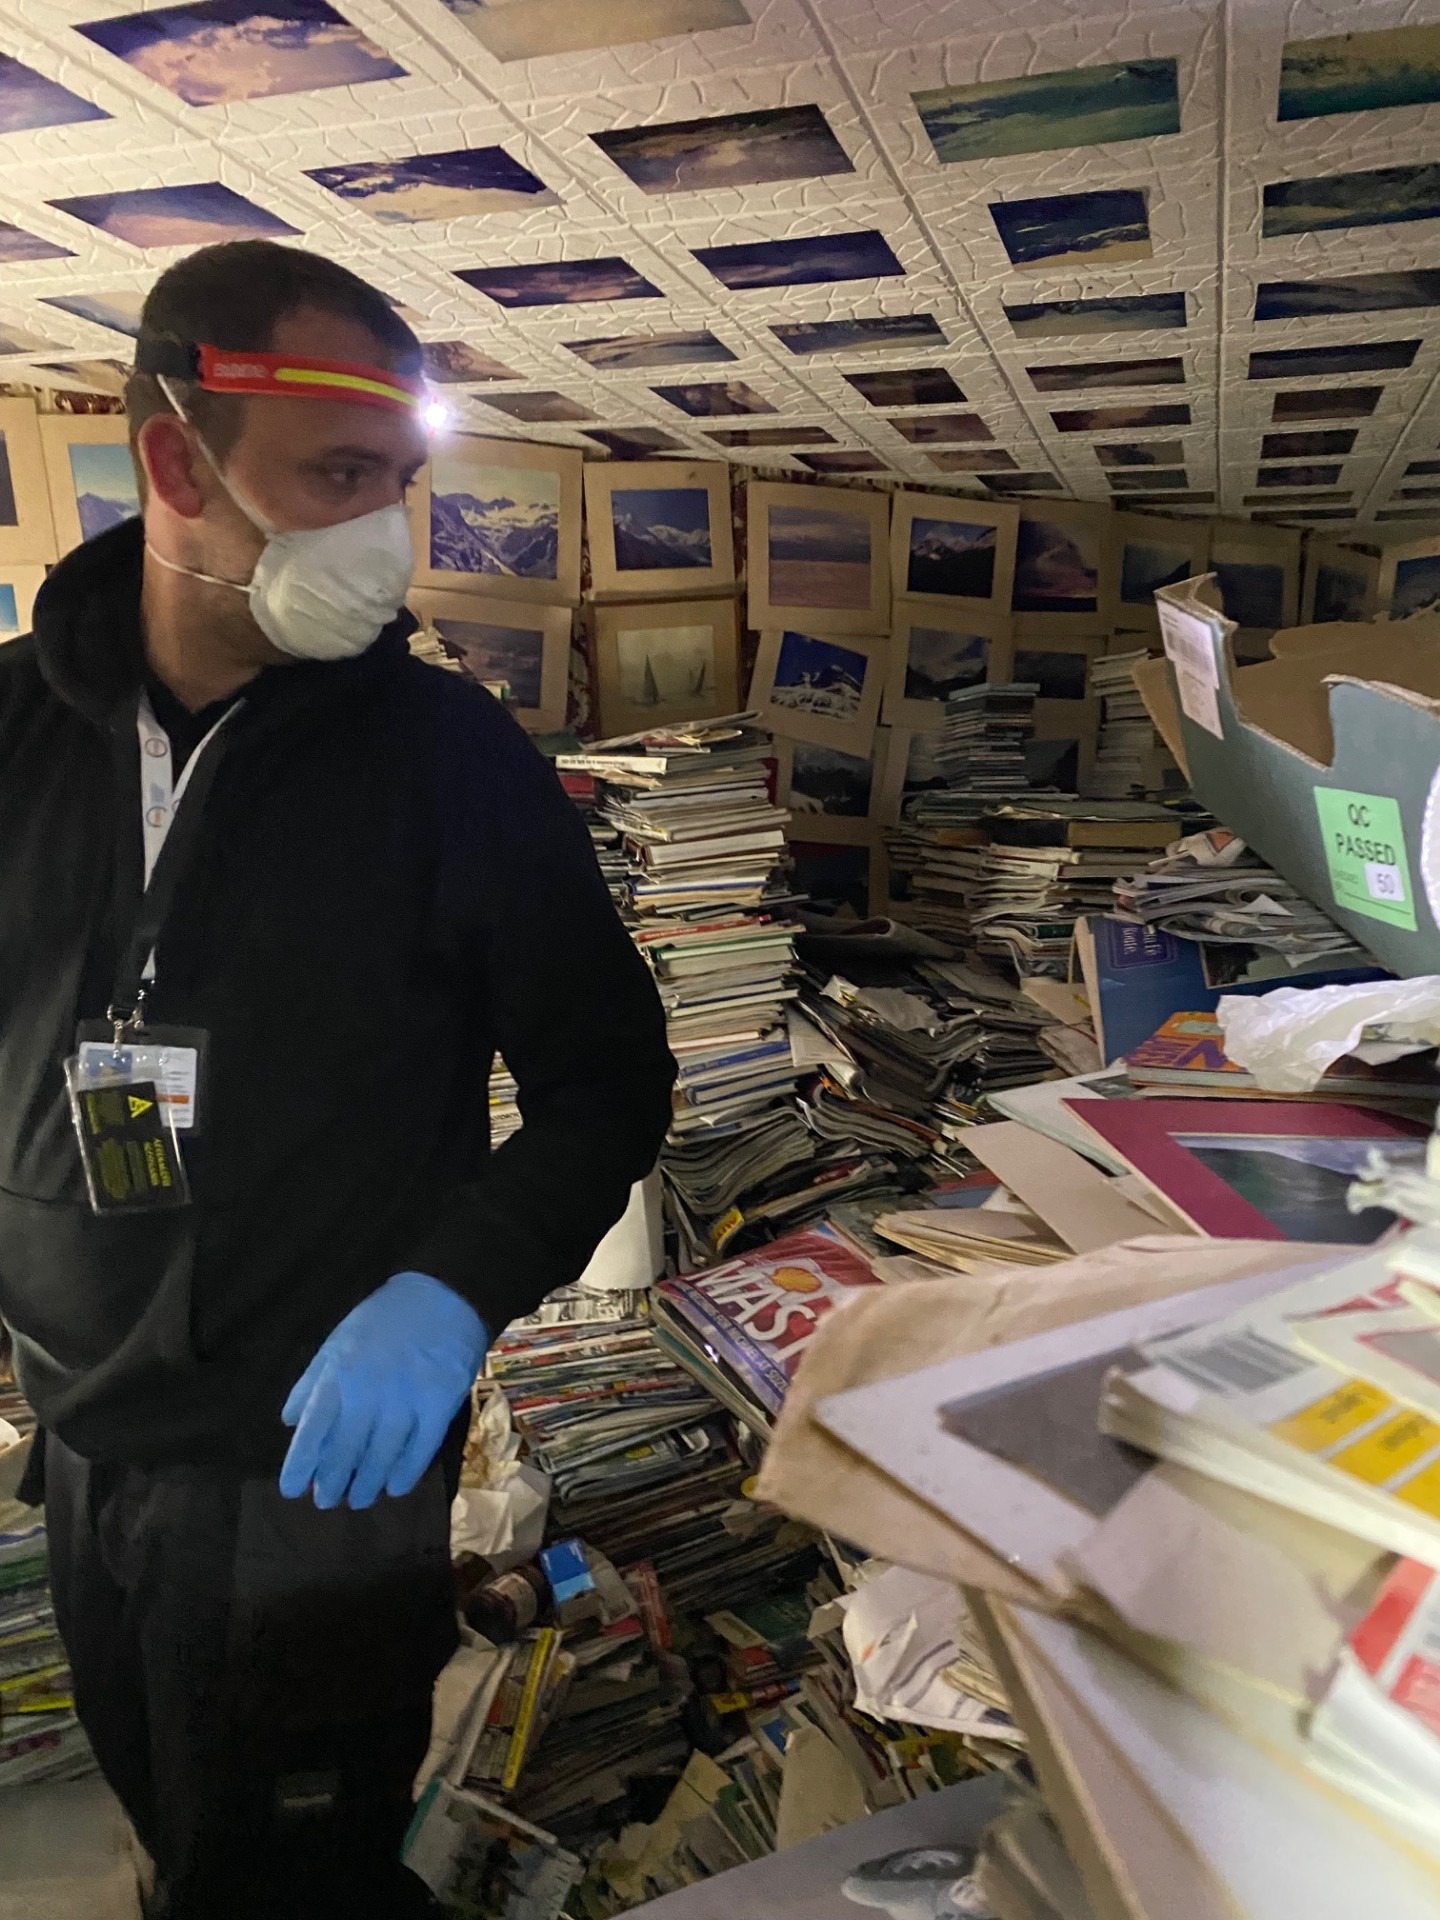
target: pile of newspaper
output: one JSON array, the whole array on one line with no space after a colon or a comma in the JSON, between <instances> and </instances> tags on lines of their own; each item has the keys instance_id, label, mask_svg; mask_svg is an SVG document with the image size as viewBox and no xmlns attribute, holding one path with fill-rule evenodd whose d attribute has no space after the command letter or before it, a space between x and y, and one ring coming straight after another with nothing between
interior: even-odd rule
<instances>
[{"instance_id":1,"label":"pile of newspaper","mask_svg":"<svg viewBox=\"0 0 1440 1920\"><path fill-rule=\"evenodd\" d=\"M0 1790L18 1784L75 1779L94 1770L93 1754L75 1716L68 1661L58 1633L48 1579L47 1537L43 1513L0 1494ZM25 1440L34 1433L34 1415L12 1380L0 1372L0 1466L19 1458Z\"/></svg>"},{"instance_id":2,"label":"pile of newspaper","mask_svg":"<svg viewBox=\"0 0 1440 1920\"><path fill-rule=\"evenodd\" d=\"M1160 795L1183 787L1177 766L1155 730L1133 677L1135 667L1150 657L1144 647L1134 651L1097 658L1091 665L1091 694L1100 701L1101 715L1094 765L1085 786L1091 797L1116 799Z\"/></svg>"},{"instance_id":3,"label":"pile of newspaper","mask_svg":"<svg viewBox=\"0 0 1440 1920\"><path fill-rule=\"evenodd\" d=\"M1346 932L1250 851L1246 844L1223 827L1183 837L1144 869L1118 879L1114 889L1114 907L1120 915L1189 940L1216 945L1244 945L1296 964L1323 956L1358 955L1354 941Z\"/></svg>"}]
</instances>

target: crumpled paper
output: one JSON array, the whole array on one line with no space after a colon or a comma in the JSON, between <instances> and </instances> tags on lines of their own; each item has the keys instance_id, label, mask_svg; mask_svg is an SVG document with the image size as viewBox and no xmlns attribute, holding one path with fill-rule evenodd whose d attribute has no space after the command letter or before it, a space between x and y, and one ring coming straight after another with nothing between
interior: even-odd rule
<instances>
[{"instance_id":1,"label":"crumpled paper","mask_svg":"<svg viewBox=\"0 0 1440 1920\"><path fill-rule=\"evenodd\" d=\"M1375 1066L1440 1045L1440 976L1419 976L1410 979L1307 989L1279 987L1261 996L1223 996L1216 1012L1228 1058L1251 1073L1262 1090L1283 1093L1305 1093L1315 1088L1331 1065L1348 1054Z\"/></svg>"}]
</instances>

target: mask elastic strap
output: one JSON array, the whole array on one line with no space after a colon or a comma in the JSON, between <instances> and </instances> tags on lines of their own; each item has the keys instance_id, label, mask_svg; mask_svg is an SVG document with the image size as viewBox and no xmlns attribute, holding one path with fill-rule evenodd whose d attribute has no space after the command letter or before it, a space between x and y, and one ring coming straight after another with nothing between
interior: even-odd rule
<instances>
[{"instance_id":1,"label":"mask elastic strap","mask_svg":"<svg viewBox=\"0 0 1440 1920\"><path fill-rule=\"evenodd\" d=\"M145 543L145 552L158 564L173 573L209 584L228 588L249 595L251 582L235 582L176 563L161 554L148 539Z\"/></svg>"}]
</instances>

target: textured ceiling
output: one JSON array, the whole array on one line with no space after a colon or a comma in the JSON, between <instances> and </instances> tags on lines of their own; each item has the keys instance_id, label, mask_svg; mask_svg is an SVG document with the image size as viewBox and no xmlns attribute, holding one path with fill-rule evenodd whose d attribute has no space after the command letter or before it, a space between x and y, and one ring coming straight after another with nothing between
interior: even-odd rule
<instances>
[{"instance_id":1,"label":"textured ceiling","mask_svg":"<svg viewBox=\"0 0 1440 1920\"><path fill-rule=\"evenodd\" d=\"M40 366L124 359L129 341L92 315L124 320L157 271L193 245L229 232L272 231L343 259L400 301L435 354L461 425L602 449L592 429L781 470L875 473L945 487L1047 488L1082 498L1191 504L1201 511L1372 523L1390 539L1422 531L1440 503L1440 303L1440 263L1440 25L1440 7L1379 0L1181 0L1112 12L1094 0L383 0L272 0L101 14L95 0L0 0L0 377L22 383ZM653 365L632 345L574 345L678 334Z\"/></svg>"}]
</instances>

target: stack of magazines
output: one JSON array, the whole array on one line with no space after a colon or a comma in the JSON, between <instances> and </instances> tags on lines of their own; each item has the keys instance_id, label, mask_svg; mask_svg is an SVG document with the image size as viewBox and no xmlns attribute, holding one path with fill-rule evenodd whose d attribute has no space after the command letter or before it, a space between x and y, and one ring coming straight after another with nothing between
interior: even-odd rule
<instances>
[{"instance_id":1,"label":"stack of magazines","mask_svg":"<svg viewBox=\"0 0 1440 1920\"><path fill-rule=\"evenodd\" d=\"M1144 648L1099 658L1091 665L1091 691L1102 707L1095 761L1086 788L1092 797L1118 799L1154 795L1183 788L1177 765L1159 739L1134 680L1134 669L1150 656Z\"/></svg>"}]
</instances>

